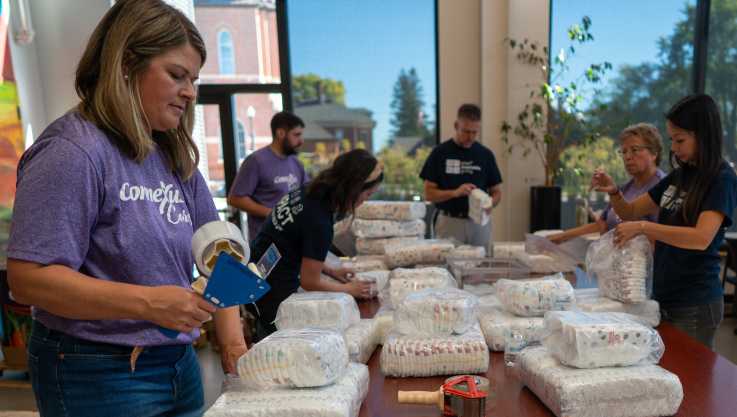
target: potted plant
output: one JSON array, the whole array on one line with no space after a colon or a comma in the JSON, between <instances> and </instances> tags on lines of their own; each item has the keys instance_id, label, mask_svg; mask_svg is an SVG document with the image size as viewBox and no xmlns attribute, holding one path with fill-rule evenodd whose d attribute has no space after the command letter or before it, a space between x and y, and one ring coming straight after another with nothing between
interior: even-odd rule
<instances>
[{"instance_id":1,"label":"potted plant","mask_svg":"<svg viewBox=\"0 0 737 417\"><path fill-rule=\"evenodd\" d=\"M611 127L612 123L602 128L597 122L596 115L608 108L604 105L594 108L583 109L582 94L592 88L594 97L602 92L595 87L602 83L601 77L613 66L608 62L588 65L580 76L572 80L562 80L569 68L569 60L575 53L575 47L594 40L590 32L591 20L584 16L581 25L573 25L567 29L570 41L567 48L551 59L548 47L542 46L538 41L505 39L520 61L537 68L540 73L540 82L530 85L529 100L513 122L503 121L501 129L503 135L502 140L507 144L510 155L515 148L522 148L523 157L534 154L539 157L545 172L544 184L532 187L531 204L531 231L560 228L560 203L561 189L554 184L560 172L559 161L562 152L573 145L579 146L581 158L587 145L594 142Z\"/></svg>"}]
</instances>

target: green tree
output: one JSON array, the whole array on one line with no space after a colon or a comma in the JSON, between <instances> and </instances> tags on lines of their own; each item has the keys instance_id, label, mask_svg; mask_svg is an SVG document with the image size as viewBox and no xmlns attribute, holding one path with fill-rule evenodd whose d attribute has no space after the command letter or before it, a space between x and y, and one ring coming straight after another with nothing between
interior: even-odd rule
<instances>
[{"instance_id":1,"label":"green tree","mask_svg":"<svg viewBox=\"0 0 737 417\"><path fill-rule=\"evenodd\" d=\"M317 85L319 81L321 85L323 93L323 100L335 102L345 105L345 88L342 81L336 81L329 78L322 78L312 73L301 75L293 75L292 80L294 100L298 102L303 101L312 100L317 97Z\"/></svg>"},{"instance_id":2,"label":"green tree","mask_svg":"<svg viewBox=\"0 0 737 417\"><path fill-rule=\"evenodd\" d=\"M431 133L428 127L430 122L425 116L423 109L425 105L420 81L414 68L412 68L407 72L402 69L393 89L393 99L391 106L394 113L392 120L390 122L393 127L392 133L394 137L411 136L428 137Z\"/></svg>"},{"instance_id":3,"label":"green tree","mask_svg":"<svg viewBox=\"0 0 737 417\"><path fill-rule=\"evenodd\" d=\"M376 157L385 164L384 175L384 179L381 187L374 196L375 199L384 200L416 200L421 199L423 194L424 181L418 176L432 148L430 147L422 147L416 150L413 156L408 155L407 151L400 147L396 147L384 146Z\"/></svg>"}]
</instances>

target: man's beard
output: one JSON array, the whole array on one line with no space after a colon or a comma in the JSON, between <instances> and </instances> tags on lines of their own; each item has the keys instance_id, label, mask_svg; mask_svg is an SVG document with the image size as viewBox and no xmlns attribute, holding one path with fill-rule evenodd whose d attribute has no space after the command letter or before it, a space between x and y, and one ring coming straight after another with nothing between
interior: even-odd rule
<instances>
[{"instance_id":1,"label":"man's beard","mask_svg":"<svg viewBox=\"0 0 737 417\"><path fill-rule=\"evenodd\" d=\"M298 153L298 149L290 144L289 142L284 142L283 147L283 152L286 156L295 155Z\"/></svg>"}]
</instances>

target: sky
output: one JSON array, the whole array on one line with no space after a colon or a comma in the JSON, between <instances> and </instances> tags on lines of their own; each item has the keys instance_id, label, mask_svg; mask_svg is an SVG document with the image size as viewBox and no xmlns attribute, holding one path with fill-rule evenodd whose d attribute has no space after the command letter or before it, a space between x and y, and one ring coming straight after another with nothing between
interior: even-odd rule
<instances>
[{"instance_id":1,"label":"sky","mask_svg":"<svg viewBox=\"0 0 737 417\"><path fill-rule=\"evenodd\" d=\"M647 61L658 61L657 41L662 37L668 37L673 34L676 23L685 19L685 4L695 5L696 0L590 0L586 1L576 0L553 0L551 34L552 32L551 51L557 54L561 48L567 48L569 42L567 30L572 24L580 24L585 15L591 19L590 33L594 36L594 41L577 47L575 54L570 61L570 79L578 77L589 64L607 61L613 64L613 71L604 77L605 83L617 74L623 64L635 65Z\"/></svg>"},{"instance_id":2,"label":"sky","mask_svg":"<svg viewBox=\"0 0 737 417\"><path fill-rule=\"evenodd\" d=\"M372 111L376 126L374 130L374 151L378 152L390 137L392 112L390 105L393 99L393 88L403 68L407 73L412 67L416 70L422 87L425 106L424 112L434 119L436 99L435 44L435 21L434 0L300 0L287 2L292 74L297 75L313 73L323 78L330 78L344 83L346 104L349 108L365 108Z\"/></svg>"}]
</instances>

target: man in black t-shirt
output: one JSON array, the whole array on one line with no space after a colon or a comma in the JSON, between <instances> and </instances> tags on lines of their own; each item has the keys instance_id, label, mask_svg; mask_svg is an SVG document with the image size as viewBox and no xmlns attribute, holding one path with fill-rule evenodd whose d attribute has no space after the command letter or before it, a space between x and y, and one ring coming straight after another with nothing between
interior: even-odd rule
<instances>
[{"instance_id":1,"label":"man in black t-shirt","mask_svg":"<svg viewBox=\"0 0 737 417\"><path fill-rule=\"evenodd\" d=\"M480 126L481 114L479 106L464 103L459 109L454 126L456 133L453 138L436 146L427 159L420 174L424 182L424 195L426 200L436 203L437 210L434 223L435 238L448 238L452 237L465 244L485 247L488 253L491 228L491 222L481 226L468 218L469 205L468 196L474 188L481 188L493 198L493 204L486 214L490 213L501 201L501 177L493 153L487 148L475 140Z\"/></svg>"}]
</instances>

